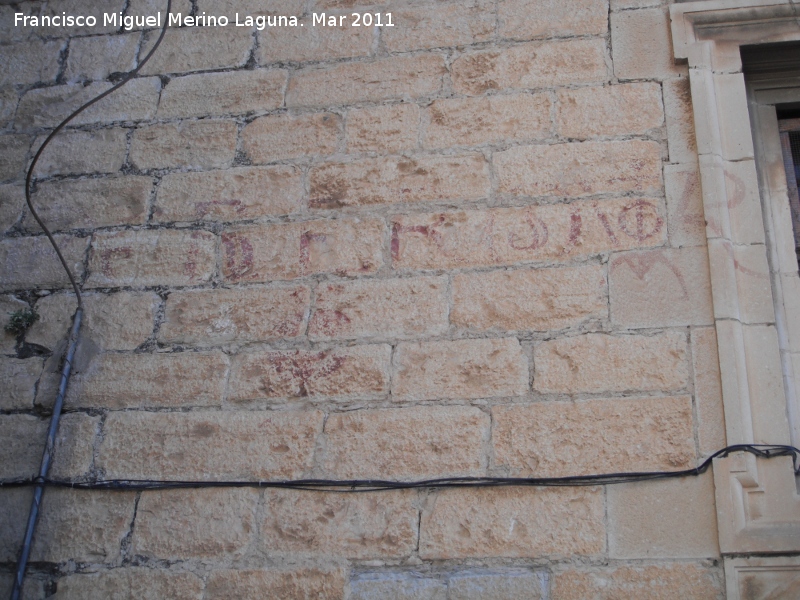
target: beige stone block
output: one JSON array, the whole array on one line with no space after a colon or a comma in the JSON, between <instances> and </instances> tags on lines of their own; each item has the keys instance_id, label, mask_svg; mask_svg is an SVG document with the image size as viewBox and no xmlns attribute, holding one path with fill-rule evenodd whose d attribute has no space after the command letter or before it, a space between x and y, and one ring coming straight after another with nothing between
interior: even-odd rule
<instances>
[{"instance_id":1,"label":"beige stone block","mask_svg":"<svg viewBox=\"0 0 800 600\"><path fill-rule=\"evenodd\" d=\"M607 0L583 0L571 3L548 2L543 3L539 0L501 0L498 5L499 33L500 37L524 40L540 37L558 37L605 34L608 28L608 7Z\"/></svg>"},{"instance_id":2,"label":"beige stone block","mask_svg":"<svg viewBox=\"0 0 800 600\"><path fill-rule=\"evenodd\" d=\"M160 75L222 69L229 69L244 66L249 57L254 43L253 30L247 27L236 27L229 23L227 27L203 27L169 28L157 51L140 72L144 75ZM146 56L157 39L157 34L150 33L140 52L140 56ZM187 11L183 16L189 16Z\"/></svg>"},{"instance_id":3,"label":"beige stone block","mask_svg":"<svg viewBox=\"0 0 800 600\"><path fill-rule=\"evenodd\" d=\"M612 324L627 327L654 327L684 325L713 325L713 312L708 257L708 250L704 247L674 249L660 249L616 254L611 257L609 268L609 287Z\"/></svg>"},{"instance_id":4,"label":"beige stone block","mask_svg":"<svg viewBox=\"0 0 800 600\"><path fill-rule=\"evenodd\" d=\"M124 33L117 35L82 37L77 37L70 40L69 52L65 74L67 81L90 81L105 80L113 73L125 73L135 68L137 52L141 35L140 33Z\"/></svg>"},{"instance_id":5,"label":"beige stone block","mask_svg":"<svg viewBox=\"0 0 800 600\"><path fill-rule=\"evenodd\" d=\"M376 574L368 573L350 581L351 592L350 600L382 600L389 598L396 600L447 600L447 587L445 582L436 579L420 577L415 574L391 573L384 573Z\"/></svg>"},{"instance_id":6,"label":"beige stone block","mask_svg":"<svg viewBox=\"0 0 800 600\"><path fill-rule=\"evenodd\" d=\"M479 476L485 473L486 461L483 449L484 443L489 437L490 417L475 407L416 407L404 409L373 410L359 411L329 415L325 425L325 450L321 463L322 468L332 479L424 479L444 477Z\"/></svg>"},{"instance_id":7,"label":"beige stone block","mask_svg":"<svg viewBox=\"0 0 800 600\"><path fill-rule=\"evenodd\" d=\"M615 558L702 558L719 556L713 477L710 472L702 476L677 479L608 486L609 538L609 553Z\"/></svg>"},{"instance_id":8,"label":"beige stone block","mask_svg":"<svg viewBox=\"0 0 800 600\"><path fill-rule=\"evenodd\" d=\"M489 41L495 37L496 20L494 3L489 0L467 0L466 2L425 4L417 5L406 3L392 8L391 13L395 26L381 28L381 39L389 52L403 52L421 49L462 46Z\"/></svg>"},{"instance_id":9,"label":"beige stone block","mask_svg":"<svg viewBox=\"0 0 800 600\"><path fill-rule=\"evenodd\" d=\"M296 167L288 166L268 167L242 167L220 171L175 173L164 176L160 182L153 218L160 222L179 221L185 222L200 221L218 221L227 222L257 218L264 216L289 214L299 211L302 206L303 189L302 174Z\"/></svg>"},{"instance_id":10,"label":"beige stone block","mask_svg":"<svg viewBox=\"0 0 800 600\"><path fill-rule=\"evenodd\" d=\"M405 279L383 279L379 280L324 284L317 288L314 309L309 325L309 338L314 339L357 338L391 338L442 334L448 329L447 279L440 277L422 277Z\"/></svg>"},{"instance_id":11,"label":"beige stone block","mask_svg":"<svg viewBox=\"0 0 800 600\"><path fill-rule=\"evenodd\" d=\"M701 454L708 455L726 446L726 435L720 369L716 332L713 327L693 329L691 335L692 360L694 375L694 386L697 416L698 441Z\"/></svg>"},{"instance_id":12,"label":"beige stone block","mask_svg":"<svg viewBox=\"0 0 800 600\"><path fill-rule=\"evenodd\" d=\"M172 79L162 92L157 115L162 118L229 115L271 110L278 108L283 104L283 93L287 80L287 71L259 69L220 73L190 75Z\"/></svg>"},{"instance_id":13,"label":"beige stone block","mask_svg":"<svg viewBox=\"0 0 800 600\"><path fill-rule=\"evenodd\" d=\"M9 322L12 313L29 308L28 304L11 295L0 295L0 354L16 354L16 334L6 331L5 327Z\"/></svg>"},{"instance_id":14,"label":"beige stone block","mask_svg":"<svg viewBox=\"0 0 800 600\"><path fill-rule=\"evenodd\" d=\"M662 107L660 86L655 83L634 83L599 87L586 87L574 89L560 90L557 95L558 101L557 129L560 135L572 139L585 139L598 136L608 136L645 134L664 125L664 112Z\"/></svg>"},{"instance_id":15,"label":"beige stone block","mask_svg":"<svg viewBox=\"0 0 800 600\"><path fill-rule=\"evenodd\" d=\"M130 151L130 162L136 169L157 169L186 167L208 169L218 169L230 166L233 160L236 148L237 126L234 121L214 120L203 120L169 124L154 125L136 130L132 139Z\"/></svg>"},{"instance_id":16,"label":"beige stone block","mask_svg":"<svg viewBox=\"0 0 800 600\"><path fill-rule=\"evenodd\" d=\"M494 162L499 182L499 191L515 195L540 196L582 196L613 192L660 193L662 186L660 148L656 142L633 140L627 141L568 143L563 144L515 147L494 155ZM635 228L636 224L630 222L629 227Z\"/></svg>"},{"instance_id":17,"label":"beige stone block","mask_svg":"<svg viewBox=\"0 0 800 600\"><path fill-rule=\"evenodd\" d=\"M125 161L127 150L127 130L119 128L88 131L74 131L62 132L52 140L36 165L35 176L39 178L55 175L103 173L114 173L120 170ZM38 138L34 144L34 148L38 150L45 138ZM75 151L80 148L80 152Z\"/></svg>"},{"instance_id":18,"label":"beige stone block","mask_svg":"<svg viewBox=\"0 0 800 600\"><path fill-rule=\"evenodd\" d=\"M53 596L53 600L127 600L135 598L145 599L168 598L172 600L200 600L203 596L203 579L192 573L157 570L145 567L125 567L108 571L70 575L58 580L57 593Z\"/></svg>"},{"instance_id":19,"label":"beige stone block","mask_svg":"<svg viewBox=\"0 0 800 600\"><path fill-rule=\"evenodd\" d=\"M426 111L426 122L423 145L430 148L442 148L454 146L468 146L489 143L502 143L548 138L551 133L551 109L552 103L548 94L513 94L477 98L445 99L434 101Z\"/></svg>"},{"instance_id":20,"label":"beige stone block","mask_svg":"<svg viewBox=\"0 0 800 600\"><path fill-rule=\"evenodd\" d=\"M675 65L674 61L668 12L665 8L654 8L610 13L610 19L614 73L620 80L633 79L666 79L681 74L682 68Z\"/></svg>"},{"instance_id":21,"label":"beige stone block","mask_svg":"<svg viewBox=\"0 0 800 600\"><path fill-rule=\"evenodd\" d=\"M389 389L391 347L387 345L370 345L315 351L311 350L277 351L241 354L234 358L227 397L229 401L240 402L266 398L316 398L351 399L386 396Z\"/></svg>"},{"instance_id":22,"label":"beige stone block","mask_svg":"<svg viewBox=\"0 0 800 600\"><path fill-rule=\"evenodd\" d=\"M49 421L31 415L21 414L6 414L0 416L0 466L0 478L6 479L25 478L33 476L38 473L46 438Z\"/></svg>"},{"instance_id":23,"label":"beige stone block","mask_svg":"<svg viewBox=\"0 0 800 600\"><path fill-rule=\"evenodd\" d=\"M16 129L45 128L52 128L56 126L78 108L101 93L111 88L113 84L106 82L97 82L85 86L77 83L31 90L21 98L15 121ZM74 125L150 120L155 116L162 84L158 77L134 79L109 96L99 101L75 117L69 124ZM103 39L101 38L82 38L86 39Z\"/></svg>"},{"instance_id":24,"label":"beige stone block","mask_svg":"<svg viewBox=\"0 0 800 600\"><path fill-rule=\"evenodd\" d=\"M104 350L133 350L149 339L152 334L156 312L161 300L155 293L139 292L119 292L112 294L99 294L89 293L83 294L84 311L81 338ZM73 294L65 295L58 294L43 297L36 303L36 309L41 317L27 333L25 338L28 343L34 343L54 350L59 342L67 337L76 307Z\"/></svg>"},{"instance_id":25,"label":"beige stone block","mask_svg":"<svg viewBox=\"0 0 800 600\"><path fill-rule=\"evenodd\" d=\"M0 240L0 289L9 290L27 288L60 288L69 286L69 280L48 239L44 235L35 237L13 238ZM84 258L89 239L57 234L54 237L67 263L76 277L80 279L84 270Z\"/></svg>"},{"instance_id":26,"label":"beige stone block","mask_svg":"<svg viewBox=\"0 0 800 600\"><path fill-rule=\"evenodd\" d=\"M89 474L93 466L95 438L99 429L101 418L97 416L91 416L81 413L67 413L60 418L56 439L54 458L49 474L51 478L66 480L85 477Z\"/></svg>"},{"instance_id":27,"label":"beige stone block","mask_svg":"<svg viewBox=\"0 0 800 600\"><path fill-rule=\"evenodd\" d=\"M105 421L97 464L110 479L250 480L299 479L311 469L316 439L322 431L324 413L317 411L287 411L275 412L220 412L160 413L140 412L114 412Z\"/></svg>"},{"instance_id":28,"label":"beige stone block","mask_svg":"<svg viewBox=\"0 0 800 600\"><path fill-rule=\"evenodd\" d=\"M568 84L602 82L608 79L605 57L605 45L602 39L580 39L574 40L521 44L502 50L490 49L464 54L454 61L451 68L454 88L458 93L469 95L480 95L490 90L529 89L545 88Z\"/></svg>"},{"instance_id":29,"label":"beige stone block","mask_svg":"<svg viewBox=\"0 0 800 600\"><path fill-rule=\"evenodd\" d=\"M209 281L215 269L215 254L216 236L205 231L171 230L127 230L118 232L96 233L93 239L89 267L90 274L86 283L88 287L144 286L169 285L193 285Z\"/></svg>"},{"instance_id":30,"label":"beige stone block","mask_svg":"<svg viewBox=\"0 0 800 600\"><path fill-rule=\"evenodd\" d=\"M0 127L4 127L10 123L13 118L17 108L19 97L13 86L9 86L4 88L0 89Z\"/></svg>"},{"instance_id":31,"label":"beige stone block","mask_svg":"<svg viewBox=\"0 0 800 600\"><path fill-rule=\"evenodd\" d=\"M605 545L604 511L602 491L598 488L517 488L508 488L440 491L428 498L422 514L419 551L421 558L426 560L468 558L594 555L603 553Z\"/></svg>"},{"instance_id":32,"label":"beige stone block","mask_svg":"<svg viewBox=\"0 0 800 600\"><path fill-rule=\"evenodd\" d=\"M0 5L0 37L7 43L25 41L33 38L35 29L31 26L14 25L14 17L15 13L21 13L26 16L39 15L40 2L20 2L17 7L7 3Z\"/></svg>"},{"instance_id":33,"label":"beige stone block","mask_svg":"<svg viewBox=\"0 0 800 600\"><path fill-rule=\"evenodd\" d=\"M529 388L528 362L517 339L513 338L499 338L420 343L401 343L397 347L394 359L395 371L392 387L394 398L401 400L417 400L447 398L475 398L517 396L525 394Z\"/></svg>"},{"instance_id":34,"label":"beige stone block","mask_svg":"<svg viewBox=\"0 0 800 600\"><path fill-rule=\"evenodd\" d=\"M363 159L347 163L329 163L314 167L310 171L310 207L320 209L333 209L352 206L367 206L375 204L425 202L453 200L474 200L487 197L490 192L489 168L483 154L464 154L460 155L435 155L408 157L398 156Z\"/></svg>"},{"instance_id":35,"label":"beige stone block","mask_svg":"<svg viewBox=\"0 0 800 600\"><path fill-rule=\"evenodd\" d=\"M450 578L448 585L450 600L479 600L483 599L494 600L542 600L545 596L546 584L542 576L529 571L519 570L500 570L492 572L484 572L477 570L458 573Z\"/></svg>"},{"instance_id":36,"label":"beige stone block","mask_svg":"<svg viewBox=\"0 0 800 600\"><path fill-rule=\"evenodd\" d=\"M24 135L5 135L0 137L0 180L11 180L20 177L27 164L28 152L31 145L31 138Z\"/></svg>"},{"instance_id":37,"label":"beige stone block","mask_svg":"<svg viewBox=\"0 0 800 600\"><path fill-rule=\"evenodd\" d=\"M297 337L304 333L310 300L309 288L297 286L284 288L255 288L202 290L173 292L167 299L165 318L158 335L159 340L165 343L207 346L230 342L245 343Z\"/></svg>"},{"instance_id":38,"label":"beige stone block","mask_svg":"<svg viewBox=\"0 0 800 600\"><path fill-rule=\"evenodd\" d=\"M689 164L672 164L664 166L664 172L667 212L667 219L670 243L673 247L690 246L704 246L706 242L706 225L698 167L696 161Z\"/></svg>"},{"instance_id":39,"label":"beige stone block","mask_svg":"<svg viewBox=\"0 0 800 600\"><path fill-rule=\"evenodd\" d=\"M10 45L3 46L3 59L0 63L0 85L30 85L36 83L49 83L54 82L59 72L60 67L59 63L60 53L64 45L62 40L46 41L34 39Z\"/></svg>"},{"instance_id":40,"label":"beige stone block","mask_svg":"<svg viewBox=\"0 0 800 600\"><path fill-rule=\"evenodd\" d=\"M34 357L22 360L17 358L3 357L0 361L0 378L4 383L4 388L0 395L0 410L32 409L36 390L36 385L43 368L43 359Z\"/></svg>"},{"instance_id":41,"label":"beige stone block","mask_svg":"<svg viewBox=\"0 0 800 600\"><path fill-rule=\"evenodd\" d=\"M666 332L654 335L612 335L596 333L541 342L534 349L534 389L543 393L618 392L635 390L652 391L666 391L683 389L687 386L689 378L686 336L681 332Z\"/></svg>"},{"instance_id":42,"label":"beige stone block","mask_svg":"<svg viewBox=\"0 0 800 600\"><path fill-rule=\"evenodd\" d=\"M13 227L20 219L23 214L23 208L25 204L24 188L16 185L0 185L0 234L3 234Z\"/></svg>"},{"instance_id":43,"label":"beige stone block","mask_svg":"<svg viewBox=\"0 0 800 600\"><path fill-rule=\"evenodd\" d=\"M660 565L610 568L588 570L570 569L556 573L552 585L552 600L601 600L645 598L649 600L670 600L674 598L690 598L694 600L717 600L720 596L721 591L715 571L699 565L682 563Z\"/></svg>"},{"instance_id":44,"label":"beige stone block","mask_svg":"<svg viewBox=\"0 0 800 600\"><path fill-rule=\"evenodd\" d=\"M291 115L278 115L261 117L246 126L242 133L242 145L244 151L255 164L295 158L304 158L309 156L333 154L337 150L342 128L341 117L332 113L313 113L295 116Z\"/></svg>"},{"instance_id":45,"label":"beige stone block","mask_svg":"<svg viewBox=\"0 0 800 600\"><path fill-rule=\"evenodd\" d=\"M100 227L123 225L143 225L146 219L149 199L154 182L149 177L131 176L107 177L106 178L53 181L39 184L33 197L34 204L40 217L52 231L71 229L92 229ZM29 214L25 214L26 230L38 232L42 231Z\"/></svg>"},{"instance_id":46,"label":"beige stone block","mask_svg":"<svg viewBox=\"0 0 800 600\"><path fill-rule=\"evenodd\" d=\"M430 269L519 264L535 261L565 261L612 250L662 245L666 238L662 202L654 199L621 198L561 204L393 216L391 248L394 269Z\"/></svg>"},{"instance_id":47,"label":"beige stone block","mask_svg":"<svg viewBox=\"0 0 800 600\"><path fill-rule=\"evenodd\" d=\"M587 265L573 268L501 271L459 274L453 276L452 283L453 305L450 316L451 322L459 327L482 331L539 331L556 330L575 326L591 320L605 320L608 314L607 295L605 275L600 265Z\"/></svg>"},{"instance_id":48,"label":"beige stone block","mask_svg":"<svg viewBox=\"0 0 800 600\"><path fill-rule=\"evenodd\" d=\"M31 562L60 562L73 561L87 563L109 563L119 560L122 541L128 535L131 522L134 516L135 494L116 491L83 491L60 488L49 488L45 494L31 554Z\"/></svg>"},{"instance_id":49,"label":"beige stone block","mask_svg":"<svg viewBox=\"0 0 800 600\"><path fill-rule=\"evenodd\" d=\"M73 406L119 409L153 406L216 406L221 403L228 366L228 358L220 353L181 352L177 353L143 354L103 354L98 357L87 371L73 378L68 394L68 405Z\"/></svg>"},{"instance_id":50,"label":"beige stone block","mask_svg":"<svg viewBox=\"0 0 800 600\"><path fill-rule=\"evenodd\" d=\"M697 155L697 149L689 77L684 76L665 80L662 84L669 156L671 162L682 162L695 163Z\"/></svg>"},{"instance_id":51,"label":"beige stone block","mask_svg":"<svg viewBox=\"0 0 800 600\"><path fill-rule=\"evenodd\" d=\"M499 406L493 408L493 441L496 466L507 469L516 476L553 477L619 472L675 470L694 466L694 444L691 399L685 395L681 397L591 400L576 403L550 402L525 405Z\"/></svg>"},{"instance_id":52,"label":"beige stone block","mask_svg":"<svg viewBox=\"0 0 800 600\"><path fill-rule=\"evenodd\" d=\"M376 102L391 99L407 99L425 97L438 93L441 89L446 71L442 56L423 54L423 55L391 57L369 62L339 63L326 68L313 67L301 70L290 79L286 94L286 106L331 106L363 102Z\"/></svg>"},{"instance_id":53,"label":"beige stone block","mask_svg":"<svg viewBox=\"0 0 800 600\"><path fill-rule=\"evenodd\" d=\"M276 225L253 225L230 230L222 234L222 274L228 282L253 282L288 279L320 273L335 273L342 276L367 274L377 271L383 263L383 251L384 224L380 219L357 219L318 220Z\"/></svg>"},{"instance_id":54,"label":"beige stone block","mask_svg":"<svg viewBox=\"0 0 800 600\"><path fill-rule=\"evenodd\" d=\"M327 567L320 565L315 567L260 570L226 570L213 572L210 576L204 596L206 600L221 600L233 597L243 599L265 597L304 600L341 600L345 595L345 591L348 584L348 569L344 567Z\"/></svg>"},{"instance_id":55,"label":"beige stone block","mask_svg":"<svg viewBox=\"0 0 800 600\"><path fill-rule=\"evenodd\" d=\"M416 548L418 529L418 509L413 505L417 494L412 491L398 491L387 494L382 492L350 494L327 493L323 492L299 495L293 490L266 491L264 511L260 526L260 550L270 556L291 554L298 555L331 555L338 558L361 559L401 557L409 556Z\"/></svg>"},{"instance_id":56,"label":"beige stone block","mask_svg":"<svg viewBox=\"0 0 800 600\"><path fill-rule=\"evenodd\" d=\"M25 191L22 185L7 184L5 185L0 185L0 234L4 234L18 223L27 212L25 205Z\"/></svg>"},{"instance_id":57,"label":"beige stone block","mask_svg":"<svg viewBox=\"0 0 800 600\"><path fill-rule=\"evenodd\" d=\"M145 492L139 501L133 535L132 550L136 555L171 560L196 559L218 561L241 556L250 544L254 533L256 504L258 500L258 491L250 489L229 489L175 490L168 491Z\"/></svg>"},{"instance_id":58,"label":"beige stone block","mask_svg":"<svg viewBox=\"0 0 800 600\"><path fill-rule=\"evenodd\" d=\"M7 563L15 563L19 558L19 554L25 534L25 530L33 496L33 488L1 488L0 493L0 530L3 534L0 538L0 560ZM10 597L11 589L9 585L8 596Z\"/></svg>"},{"instance_id":59,"label":"beige stone block","mask_svg":"<svg viewBox=\"0 0 800 600\"><path fill-rule=\"evenodd\" d=\"M420 120L420 109L418 105L404 103L400 104L360 109L353 109L347 112L346 141L348 152L374 152L385 153L400 152L416 148L418 143L417 139Z\"/></svg>"},{"instance_id":60,"label":"beige stone block","mask_svg":"<svg viewBox=\"0 0 800 600\"><path fill-rule=\"evenodd\" d=\"M327 12L327 19L334 18L340 25L314 24L311 14L297 14L299 26L293 27L278 26L265 28L257 33L258 43L257 60L260 65L273 63L319 61L327 61L345 58L365 57L373 54L373 47L377 45L377 31L376 27L354 26L355 20L351 13L333 13ZM279 11L281 15L290 15L285 11ZM301 9L300 13L306 12Z\"/></svg>"}]
</instances>

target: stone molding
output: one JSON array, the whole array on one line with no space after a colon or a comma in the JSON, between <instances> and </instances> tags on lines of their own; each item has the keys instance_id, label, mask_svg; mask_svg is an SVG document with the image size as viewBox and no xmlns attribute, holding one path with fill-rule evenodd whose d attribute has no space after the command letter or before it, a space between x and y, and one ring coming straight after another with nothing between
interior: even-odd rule
<instances>
[{"instance_id":1,"label":"stone molding","mask_svg":"<svg viewBox=\"0 0 800 600\"><path fill-rule=\"evenodd\" d=\"M740 46L800 40L800 7L789 0L715 0L671 5L670 12L675 58L688 60L710 263L714 312L719 345L719 356L728 444L753 443L791 443L787 396L794 378L780 359L786 336L782 288L777 284L782 272L775 260L772 211L767 195L762 209L763 183L756 168L758 144L754 144L740 53ZM800 502L790 460L757 460L751 456L736 455L715 461L716 500L721 550L725 554L800 552ZM734 579L749 559L731 566L728 597L739 598Z\"/></svg>"}]
</instances>

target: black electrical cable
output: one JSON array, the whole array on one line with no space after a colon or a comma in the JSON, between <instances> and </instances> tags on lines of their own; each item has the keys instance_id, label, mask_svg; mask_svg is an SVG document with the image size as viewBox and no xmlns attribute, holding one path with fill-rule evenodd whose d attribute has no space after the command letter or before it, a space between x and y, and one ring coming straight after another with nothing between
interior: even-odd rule
<instances>
[{"instance_id":1,"label":"black electrical cable","mask_svg":"<svg viewBox=\"0 0 800 600\"><path fill-rule=\"evenodd\" d=\"M42 229L53 247L60 262L68 277L76 296L77 306L69 339L69 344L63 366L59 388L55 401L47 438L38 476L31 483L35 489L10 598L14 600L19 600L39 514L46 478L53 456L61 412L71 372L72 363L77 346L80 327L82 322L83 306L80 288L54 237L36 211L31 198L31 190L36 164L51 141L71 120L88 108L120 88L136 76L157 50L166 33L171 9L171 0L167 0L166 17L159 36L153 47L136 68L126 74L119 82L82 105L63 120L48 135L35 154L27 171L25 183L25 199L32 216Z\"/></svg>"},{"instance_id":2,"label":"black electrical cable","mask_svg":"<svg viewBox=\"0 0 800 600\"><path fill-rule=\"evenodd\" d=\"M725 457L734 452L746 452L765 459L791 455L795 474L800 475L800 449L787 445L741 444L728 446L711 455L697 467L678 471L634 472L539 478L487 477L463 477L430 479L413 481L365 480L335 480L313 479L264 481L176 481L154 480L99 480L84 482L76 482L35 477L24 479L0 481L0 488L14 488L38 485L86 490L139 491L214 488L264 488L338 492L369 492L414 489L508 487L569 487L606 485L653 480L698 476L706 472L715 458Z\"/></svg>"},{"instance_id":3,"label":"black electrical cable","mask_svg":"<svg viewBox=\"0 0 800 600\"><path fill-rule=\"evenodd\" d=\"M27 171L25 185L25 199L30 212L49 240L67 274L77 298L78 307L82 309L82 295L76 280L59 247L52 234L38 214L33 205L31 197L31 188L35 166L46 148L52 140L68 123L85 110L122 87L136 76L153 55L161 43L166 33L168 25L168 16L171 10L171 0L167 0L166 17L158 39L153 47L136 68L130 71L115 85L91 99L74 111L56 126L47 137L37 151Z\"/></svg>"}]
</instances>

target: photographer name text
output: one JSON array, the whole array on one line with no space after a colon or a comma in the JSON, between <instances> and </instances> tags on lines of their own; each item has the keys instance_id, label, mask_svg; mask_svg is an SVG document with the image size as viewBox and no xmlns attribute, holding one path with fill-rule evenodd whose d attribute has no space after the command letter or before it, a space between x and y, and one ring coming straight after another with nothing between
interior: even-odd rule
<instances>
[{"instance_id":1,"label":"photographer name text","mask_svg":"<svg viewBox=\"0 0 800 600\"><path fill-rule=\"evenodd\" d=\"M65 13L58 15L32 16L21 13L15 13L15 26L20 27L50 28L79 27L97 27L100 23L104 27L119 27L127 31L146 27L159 28L163 26L163 14L144 16L123 15L123 13L103 13L102 17L91 15L69 15ZM167 17L167 27L254 27L260 31L270 27L303 27L307 24L294 15L260 15L256 16L235 14L233 18L223 15L184 15L175 12ZM368 12L361 13L355 12L348 15L340 14L312 13L310 23L311 27L393 27L392 13Z\"/></svg>"}]
</instances>

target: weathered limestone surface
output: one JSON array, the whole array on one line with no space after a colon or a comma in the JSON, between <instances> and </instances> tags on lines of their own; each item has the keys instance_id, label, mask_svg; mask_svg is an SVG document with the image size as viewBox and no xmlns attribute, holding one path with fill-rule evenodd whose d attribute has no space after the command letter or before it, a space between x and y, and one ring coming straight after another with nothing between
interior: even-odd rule
<instances>
[{"instance_id":1,"label":"weathered limestone surface","mask_svg":"<svg viewBox=\"0 0 800 600\"><path fill-rule=\"evenodd\" d=\"M604 334L591 334L543 342L534 348L534 388L539 391L560 393L624 391L629 390L650 390L669 391L686 387L689 375L686 338L682 333L674 332L648 336L612 336Z\"/></svg>"},{"instance_id":2,"label":"weathered limestone surface","mask_svg":"<svg viewBox=\"0 0 800 600\"><path fill-rule=\"evenodd\" d=\"M593 555L604 551L605 535L601 490L597 488L572 488L550 489L501 488L462 491L456 490L443 491L429 497L423 512L421 527L420 555L427 559L442 559L476 557L514 557L535 555Z\"/></svg>"},{"instance_id":3,"label":"weathered limestone surface","mask_svg":"<svg viewBox=\"0 0 800 600\"><path fill-rule=\"evenodd\" d=\"M183 478L192 480L285 479L301 478L311 465L315 441L322 429L323 413L316 411L289 411L251 414L244 412L201 412L160 414L143 412L117 413L109 417L104 424L104 438L99 451L99 466L110 478L121 479Z\"/></svg>"},{"instance_id":4,"label":"weathered limestone surface","mask_svg":"<svg viewBox=\"0 0 800 600\"><path fill-rule=\"evenodd\" d=\"M528 365L519 342L513 338L463 340L452 342L404 343L398 345L394 359L396 373L393 383L393 393L397 399L477 398L495 396L516 396L524 394L528 389Z\"/></svg>"},{"instance_id":5,"label":"weathered limestone surface","mask_svg":"<svg viewBox=\"0 0 800 600\"><path fill-rule=\"evenodd\" d=\"M239 598L251 598L265 595L270 597L303 599L338 600L343 597L348 574L346 569L333 567L329 568L250 570L225 570L212 573L207 586L204 597L208 599Z\"/></svg>"},{"instance_id":6,"label":"weathered limestone surface","mask_svg":"<svg viewBox=\"0 0 800 600\"><path fill-rule=\"evenodd\" d=\"M242 555L254 534L257 492L249 489L217 489L213 490L177 490L157 492L143 494L137 509L137 519L132 544L135 554L161 559L192 558L211 560Z\"/></svg>"},{"instance_id":7,"label":"weathered limestone surface","mask_svg":"<svg viewBox=\"0 0 800 600\"><path fill-rule=\"evenodd\" d=\"M229 360L224 354L186 352L166 354L128 354L108 353L97 357L87 371L78 375L68 393L68 404L77 406L113 408L133 408L149 406L212 406L221 404Z\"/></svg>"},{"instance_id":8,"label":"weathered limestone surface","mask_svg":"<svg viewBox=\"0 0 800 600\"><path fill-rule=\"evenodd\" d=\"M313 555L333 555L338 557L357 559L401 557L407 556L414 550L418 534L418 512L412 502L416 496L413 492L345 494L327 493L314 493L298 504L296 493L291 490L266 492L264 516L260 524L261 549L268 555L275 556L290 554Z\"/></svg>"},{"instance_id":9,"label":"weathered limestone surface","mask_svg":"<svg viewBox=\"0 0 800 600\"><path fill-rule=\"evenodd\" d=\"M176 600L201 600L203 593L203 582L201 578L191 573L175 573L147 568L131 567L99 573L71 575L58 580L58 590L55 597L61 600L103 600L120 597L131 598L172 598Z\"/></svg>"},{"instance_id":10,"label":"weathered limestone surface","mask_svg":"<svg viewBox=\"0 0 800 600\"><path fill-rule=\"evenodd\" d=\"M372 337L403 337L440 334L447 330L447 281L442 278L430 278L426 277L327 285L317 288L314 311L309 324L309 336L313 339Z\"/></svg>"},{"instance_id":11,"label":"weathered limestone surface","mask_svg":"<svg viewBox=\"0 0 800 600\"><path fill-rule=\"evenodd\" d=\"M239 402L268 398L326 398L343 399L385 395L389 390L391 349L388 345L370 345L317 351L278 351L241 354L234 361L228 387L228 401Z\"/></svg>"},{"instance_id":12,"label":"weathered limestone surface","mask_svg":"<svg viewBox=\"0 0 800 600\"><path fill-rule=\"evenodd\" d=\"M496 465L509 469L518 476L550 477L618 472L677 470L693 467L694 452L691 403L689 397L606 399L571 403L549 402L493 408L494 424L493 441Z\"/></svg>"},{"instance_id":13,"label":"weathered limestone surface","mask_svg":"<svg viewBox=\"0 0 800 600\"><path fill-rule=\"evenodd\" d=\"M480 475L484 468L482 452L483 443L489 436L489 416L473 407L425 407L419 408L380 410L330 415L325 426L326 449L321 465L333 478L342 479L364 478L421 479L443 476L467 476Z\"/></svg>"},{"instance_id":14,"label":"weathered limestone surface","mask_svg":"<svg viewBox=\"0 0 800 600\"><path fill-rule=\"evenodd\" d=\"M703 204L691 88L686 66L674 62L667 4L651 0L174 0L172 13L228 16L229 26L170 26L160 48L136 78L74 119L41 156L32 185L33 202L54 233L83 293L84 321L50 475L72 482L118 477L209 481L317 478L410 480L465 476L551 476L689 468L727 443L721 381L710 282L724 247L705 239L723 234L722 205ZM715 491L708 477L599 488L420 489L361 493L232 488L118 493L47 489L24 597L209 600L219 598L470 600L721 599L725 594L714 516ZM145 17L165 9L162 0L81 0L0 2L0 326L18 309L33 308L39 319L21 334L0 333L0 477L28 477L38 466L76 299L66 276L24 202L25 168L58 121L140 64L159 36L155 29L102 24L103 12ZM750 159L719 163L728 188L738 281L756 283L726 314L760 326L747 334L748 348L758 355L775 336L763 231L755 189L736 182L757 175ZM7 594L31 496L26 489L0 491L0 595ZM15 27L14 14L95 14L97 27ZM235 16L296 16L301 26L234 26ZM748 371L750 389L780 393L780 378ZM728 94L739 75L726 75L715 93Z\"/></svg>"},{"instance_id":15,"label":"weathered limestone surface","mask_svg":"<svg viewBox=\"0 0 800 600\"><path fill-rule=\"evenodd\" d=\"M711 570L696 565L677 563L667 563L663 566L622 567L590 570L570 569L556 574L553 584L552 595L553 600L583 600L589 598L605 599L646 597L655 600L666 600L677 597L690 597L699 600L713 600L720 597L720 585Z\"/></svg>"},{"instance_id":16,"label":"weathered limestone surface","mask_svg":"<svg viewBox=\"0 0 800 600\"><path fill-rule=\"evenodd\" d=\"M275 167L246 167L217 171L178 173L165 176L159 185L154 217L161 222L178 221L189 222L198 220L230 222L272 215L290 214L300 209L303 192L300 170L292 167L279 166Z\"/></svg>"},{"instance_id":17,"label":"weathered limestone surface","mask_svg":"<svg viewBox=\"0 0 800 600\"><path fill-rule=\"evenodd\" d=\"M266 288L224 289L178 292L171 294L167 302L164 321L159 332L159 340L170 343L182 343L203 346L213 345L231 341L246 342L295 337L303 333L309 302L309 289L301 286Z\"/></svg>"}]
</instances>

